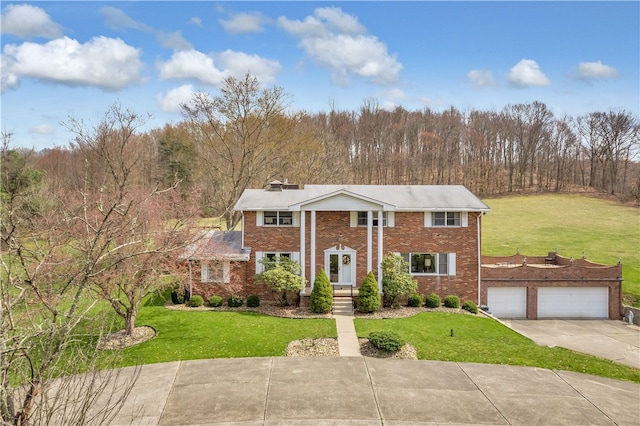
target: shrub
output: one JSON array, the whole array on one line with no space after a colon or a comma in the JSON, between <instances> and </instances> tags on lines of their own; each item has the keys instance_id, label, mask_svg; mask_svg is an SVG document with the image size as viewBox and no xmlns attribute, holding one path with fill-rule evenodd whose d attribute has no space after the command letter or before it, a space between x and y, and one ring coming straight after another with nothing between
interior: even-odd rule
<instances>
[{"instance_id":1,"label":"shrub","mask_svg":"<svg viewBox=\"0 0 640 426\"><path fill-rule=\"evenodd\" d=\"M313 313L318 313L322 314L331 312L333 300L333 294L330 282L323 268L321 269L314 281L314 285L310 295L310 308Z\"/></svg>"},{"instance_id":2,"label":"shrub","mask_svg":"<svg viewBox=\"0 0 640 426\"><path fill-rule=\"evenodd\" d=\"M414 293L408 299L408 306L411 307L418 307L422 306L423 302L422 296L420 294Z\"/></svg>"},{"instance_id":3,"label":"shrub","mask_svg":"<svg viewBox=\"0 0 640 426\"><path fill-rule=\"evenodd\" d=\"M247 306L252 308L260 306L260 301L259 296L255 295L249 295L247 298Z\"/></svg>"},{"instance_id":4,"label":"shrub","mask_svg":"<svg viewBox=\"0 0 640 426\"><path fill-rule=\"evenodd\" d=\"M256 276L256 283L268 286L276 297L281 306L289 306L288 296L287 298L288 293L303 290L306 284L306 280L301 274L301 264L286 257L279 257L275 262L265 259L261 260L261 264L269 263L271 267Z\"/></svg>"},{"instance_id":5,"label":"shrub","mask_svg":"<svg viewBox=\"0 0 640 426\"><path fill-rule=\"evenodd\" d=\"M242 297L236 296L230 296L228 299L227 303L229 307L239 307L243 305L244 301Z\"/></svg>"},{"instance_id":6,"label":"shrub","mask_svg":"<svg viewBox=\"0 0 640 426\"><path fill-rule=\"evenodd\" d=\"M439 296L435 293L432 293L428 295L427 294L425 303L426 307L431 308L439 308L441 305L441 300Z\"/></svg>"},{"instance_id":7,"label":"shrub","mask_svg":"<svg viewBox=\"0 0 640 426\"><path fill-rule=\"evenodd\" d=\"M372 272L369 272L363 281L359 290L357 302L357 309L359 312L366 313L376 312L380 307L380 296L377 282Z\"/></svg>"},{"instance_id":8,"label":"shrub","mask_svg":"<svg viewBox=\"0 0 640 426\"><path fill-rule=\"evenodd\" d=\"M188 301L188 293L186 289L174 288L171 293L171 299L174 305L175 304L184 304L187 299Z\"/></svg>"},{"instance_id":9,"label":"shrub","mask_svg":"<svg viewBox=\"0 0 640 426\"><path fill-rule=\"evenodd\" d=\"M409 296L417 291L417 282L409 273L409 266L402 256L393 253L389 253L382 259L382 288L386 304L393 307L398 305L398 299L404 296Z\"/></svg>"},{"instance_id":10,"label":"shrub","mask_svg":"<svg viewBox=\"0 0 640 426\"><path fill-rule=\"evenodd\" d=\"M477 315L478 309L477 305L474 302L470 301L465 301L462 305L462 309L472 313Z\"/></svg>"},{"instance_id":11,"label":"shrub","mask_svg":"<svg viewBox=\"0 0 640 426\"><path fill-rule=\"evenodd\" d=\"M454 295L447 295L444 300L444 306L450 308L459 308L460 306L460 301L458 296Z\"/></svg>"},{"instance_id":12,"label":"shrub","mask_svg":"<svg viewBox=\"0 0 640 426\"><path fill-rule=\"evenodd\" d=\"M214 307L218 307L222 306L223 302L222 296L214 295L208 299L209 306Z\"/></svg>"},{"instance_id":13,"label":"shrub","mask_svg":"<svg viewBox=\"0 0 640 426\"><path fill-rule=\"evenodd\" d=\"M204 300L202 296L198 295L193 295L189 300L187 303L188 306L193 307L198 307L203 306L204 302Z\"/></svg>"},{"instance_id":14,"label":"shrub","mask_svg":"<svg viewBox=\"0 0 640 426\"><path fill-rule=\"evenodd\" d=\"M399 350L405 343L403 339L395 332L386 331L384 332L373 332L369 334L369 340L372 345L377 348L383 350L390 352L394 352Z\"/></svg>"}]
</instances>

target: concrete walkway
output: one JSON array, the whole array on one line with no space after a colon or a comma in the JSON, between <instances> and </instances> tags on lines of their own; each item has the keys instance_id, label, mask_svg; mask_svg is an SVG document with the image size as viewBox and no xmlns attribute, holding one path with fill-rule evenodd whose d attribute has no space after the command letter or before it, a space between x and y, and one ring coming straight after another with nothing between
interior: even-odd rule
<instances>
[{"instance_id":1,"label":"concrete walkway","mask_svg":"<svg viewBox=\"0 0 640 426\"><path fill-rule=\"evenodd\" d=\"M486 425L640 425L640 385L570 372L554 372L546 369L498 365L370 358L365 357L305 358L257 358L217 359L144 365L139 378L125 406L111 424L116 425L327 425L406 425L432 424ZM121 378L133 374L133 368L124 368Z\"/></svg>"},{"instance_id":2,"label":"concrete walkway","mask_svg":"<svg viewBox=\"0 0 640 426\"><path fill-rule=\"evenodd\" d=\"M561 320L502 320L503 323L517 332L529 338L539 345L548 346L559 346L579 352L593 355L637 368L640 368L640 326L614 320Z\"/></svg>"}]
</instances>

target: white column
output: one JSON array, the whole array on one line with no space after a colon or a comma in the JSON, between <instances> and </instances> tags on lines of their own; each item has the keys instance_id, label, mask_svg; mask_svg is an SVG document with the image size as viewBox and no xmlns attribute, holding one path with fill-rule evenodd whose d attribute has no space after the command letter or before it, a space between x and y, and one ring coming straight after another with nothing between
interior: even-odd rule
<instances>
[{"instance_id":1,"label":"white column","mask_svg":"<svg viewBox=\"0 0 640 426\"><path fill-rule=\"evenodd\" d=\"M382 292L382 265L381 263L384 256L383 247L383 213L380 209L378 212L378 269L377 267L378 273L378 281L379 291Z\"/></svg>"},{"instance_id":2,"label":"white column","mask_svg":"<svg viewBox=\"0 0 640 426\"><path fill-rule=\"evenodd\" d=\"M367 273L372 271L372 236L373 216L373 212L368 210L367 215Z\"/></svg>"},{"instance_id":3,"label":"white column","mask_svg":"<svg viewBox=\"0 0 640 426\"><path fill-rule=\"evenodd\" d=\"M313 290L313 284L315 279L316 273L316 215L316 211L312 210L310 213L311 217L310 242L310 286Z\"/></svg>"},{"instance_id":4,"label":"white column","mask_svg":"<svg viewBox=\"0 0 640 426\"><path fill-rule=\"evenodd\" d=\"M306 243L305 238L306 240L305 227L305 217L306 215L304 209L300 213L300 256L301 272L303 277L306 277L305 269L306 259L306 254L305 249ZM305 293L306 285L301 292L303 294Z\"/></svg>"}]
</instances>

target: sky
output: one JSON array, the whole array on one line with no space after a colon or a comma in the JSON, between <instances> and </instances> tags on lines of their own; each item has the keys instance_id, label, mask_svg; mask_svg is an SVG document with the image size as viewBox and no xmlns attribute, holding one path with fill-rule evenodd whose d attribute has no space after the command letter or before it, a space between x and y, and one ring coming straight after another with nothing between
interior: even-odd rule
<instances>
[{"instance_id":1,"label":"sky","mask_svg":"<svg viewBox=\"0 0 640 426\"><path fill-rule=\"evenodd\" d=\"M331 109L353 111L370 102L388 110L398 106L411 110L500 110L510 104L544 102L557 117L582 115L593 111L625 110L640 116L640 2L514 1L491 2L379 1L337 2L289 1L117 1L105 2L83 1L1 2L1 131L11 133L14 146L41 149L67 146L73 137L64 126L73 118L95 126L110 106L117 104L149 118L145 130L181 122L180 104L188 103L195 91L217 96L225 77L241 78L249 71L266 87L279 86L288 94L291 111L327 112Z\"/></svg>"}]
</instances>

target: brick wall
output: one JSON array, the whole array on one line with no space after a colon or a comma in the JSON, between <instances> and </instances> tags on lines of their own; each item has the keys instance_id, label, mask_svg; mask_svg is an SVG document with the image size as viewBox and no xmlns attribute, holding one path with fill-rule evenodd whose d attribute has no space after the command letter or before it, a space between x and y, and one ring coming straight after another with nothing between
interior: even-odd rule
<instances>
[{"instance_id":1,"label":"brick wall","mask_svg":"<svg viewBox=\"0 0 640 426\"><path fill-rule=\"evenodd\" d=\"M456 253L457 272L455 276L416 276L421 294L437 293L442 297L449 294L456 294L463 300L477 301L477 250L478 244L476 223L477 213L469 213L469 226L462 228L424 228L424 214L420 212L396 212L395 217L395 227L385 227L383 231L383 255L390 252L403 252ZM358 287L367 273L367 227L350 227L350 212L331 211L327 212L318 211L316 215L316 273L324 267L324 250L338 245L342 236L341 244L356 250L356 282ZM251 284L255 275L255 252L279 252L300 251L300 227L260 227L256 225L256 212L244 212L244 243L252 249L251 259L246 265L247 284ZM305 262L305 276L310 278L311 228L310 213L306 213ZM378 229L374 226L372 234L372 267L377 277L377 266L382 257L378 253Z\"/></svg>"}]
</instances>

